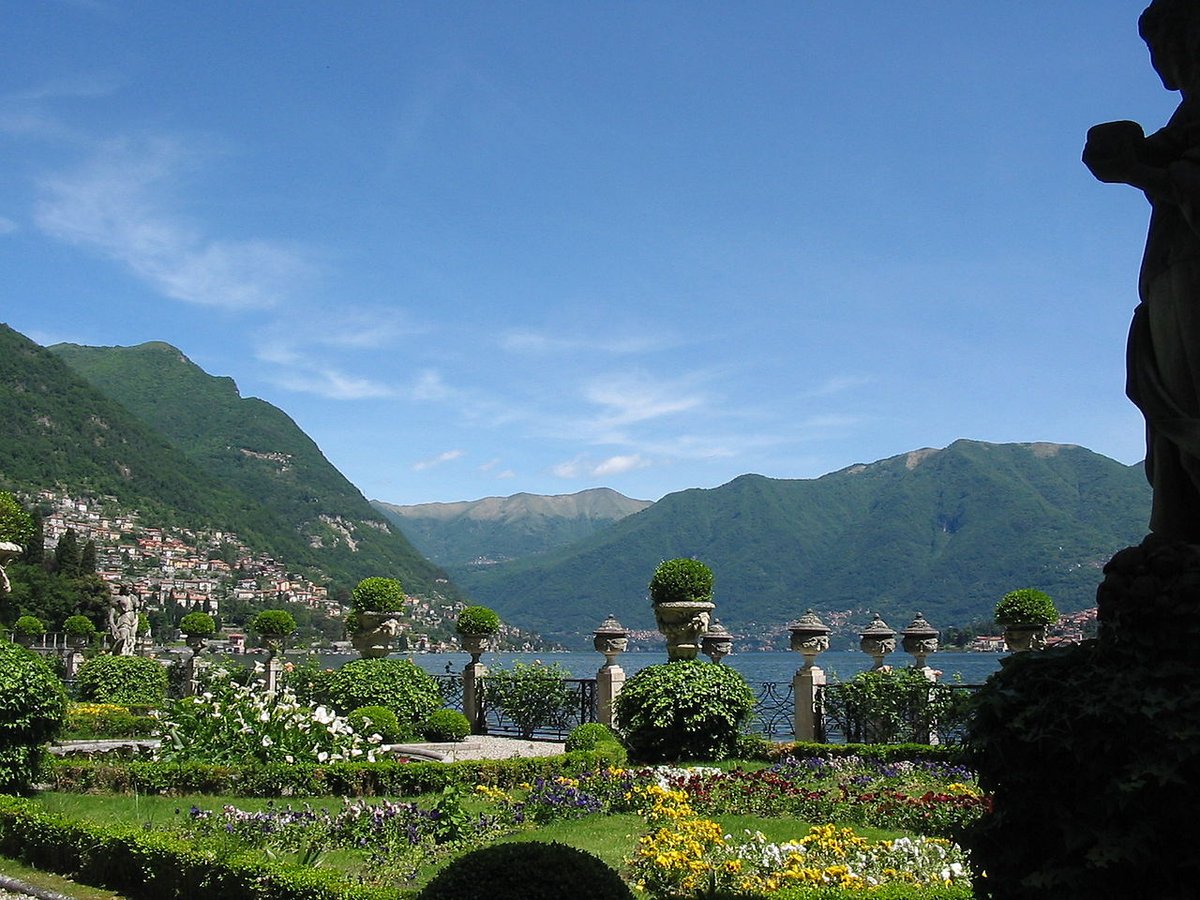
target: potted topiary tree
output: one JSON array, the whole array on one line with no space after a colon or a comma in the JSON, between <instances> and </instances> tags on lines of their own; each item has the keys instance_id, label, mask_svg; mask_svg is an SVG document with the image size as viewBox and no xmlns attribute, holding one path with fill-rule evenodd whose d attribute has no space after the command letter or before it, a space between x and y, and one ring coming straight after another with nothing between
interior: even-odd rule
<instances>
[{"instance_id":1,"label":"potted topiary tree","mask_svg":"<svg viewBox=\"0 0 1200 900\"><path fill-rule=\"evenodd\" d=\"M71 646L77 648L84 648L98 631L90 619L82 615L73 615L64 620L63 629Z\"/></svg>"},{"instance_id":2,"label":"potted topiary tree","mask_svg":"<svg viewBox=\"0 0 1200 900\"><path fill-rule=\"evenodd\" d=\"M23 615L17 619L13 626L13 632L16 642L26 647L30 646L36 638L45 634L45 625L37 618L30 615Z\"/></svg>"},{"instance_id":3,"label":"potted topiary tree","mask_svg":"<svg viewBox=\"0 0 1200 900\"><path fill-rule=\"evenodd\" d=\"M478 663L480 655L490 648L491 640L499 633L501 621L497 613L485 606L467 606L459 615L456 624L456 628L463 650L472 655L472 663Z\"/></svg>"},{"instance_id":4,"label":"potted topiary tree","mask_svg":"<svg viewBox=\"0 0 1200 900\"><path fill-rule=\"evenodd\" d=\"M251 629L259 635L262 645L267 648L272 658L282 649L288 636L295 632L297 626L294 617L285 610L269 609L258 613L251 622Z\"/></svg>"},{"instance_id":5,"label":"potted topiary tree","mask_svg":"<svg viewBox=\"0 0 1200 900\"><path fill-rule=\"evenodd\" d=\"M712 601L714 576L712 571L705 563L689 558L676 558L659 563L649 584L649 594L654 610L658 629L667 639L668 657L670 661L695 659L701 647L702 637L708 628L715 605Z\"/></svg>"},{"instance_id":6,"label":"potted topiary tree","mask_svg":"<svg viewBox=\"0 0 1200 900\"><path fill-rule=\"evenodd\" d=\"M347 618L347 631L356 650L365 658L381 658L390 654L395 636L400 631L400 624L395 615L403 609L407 600L400 582L393 578L369 577L360 581L351 592L353 611Z\"/></svg>"},{"instance_id":7,"label":"potted topiary tree","mask_svg":"<svg viewBox=\"0 0 1200 900\"><path fill-rule=\"evenodd\" d=\"M997 604L994 616L996 622L1004 627L1005 642L1012 651L1021 652L1033 649L1042 649L1045 645L1045 633L1048 626L1058 621L1059 613L1052 599L1045 593L1037 589L1025 588L1012 591L1004 595Z\"/></svg>"},{"instance_id":8,"label":"potted topiary tree","mask_svg":"<svg viewBox=\"0 0 1200 900\"><path fill-rule=\"evenodd\" d=\"M216 622L210 614L200 611L195 611L184 616L179 623L179 628L189 648L196 654L203 650L208 639L212 638L216 633Z\"/></svg>"}]
</instances>

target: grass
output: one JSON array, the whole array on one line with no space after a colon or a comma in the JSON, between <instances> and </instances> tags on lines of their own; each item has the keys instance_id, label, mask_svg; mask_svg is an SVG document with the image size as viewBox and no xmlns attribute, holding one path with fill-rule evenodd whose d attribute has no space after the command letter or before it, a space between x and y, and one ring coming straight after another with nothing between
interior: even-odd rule
<instances>
[{"instance_id":1,"label":"grass","mask_svg":"<svg viewBox=\"0 0 1200 900\"><path fill-rule=\"evenodd\" d=\"M58 875L33 868L20 861L7 857L0 856L0 873L42 890L51 891L76 900L123 900L122 896L113 893L112 891L80 884Z\"/></svg>"}]
</instances>

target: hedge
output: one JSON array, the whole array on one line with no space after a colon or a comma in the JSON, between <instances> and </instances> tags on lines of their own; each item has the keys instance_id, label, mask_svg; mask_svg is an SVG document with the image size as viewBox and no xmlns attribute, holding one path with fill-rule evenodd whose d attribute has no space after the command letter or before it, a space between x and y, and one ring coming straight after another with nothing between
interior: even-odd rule
<instances>
[{"instance_id":1,"label":"hedge","mask_svg":"<svg viewBox=\"0 0 1200 900\"><path fill-rule=\"evenodd\" d=\"M187 898L191 900L396 900L403 895L399 890L360 886L330 870L258 861L244 855L220 856L200 851L178 837L125 825L105 825L78 821L40 810L34 803L0 795L0 854L16 858L27 864L139 898Z\"/></svg>"}]
</instances>

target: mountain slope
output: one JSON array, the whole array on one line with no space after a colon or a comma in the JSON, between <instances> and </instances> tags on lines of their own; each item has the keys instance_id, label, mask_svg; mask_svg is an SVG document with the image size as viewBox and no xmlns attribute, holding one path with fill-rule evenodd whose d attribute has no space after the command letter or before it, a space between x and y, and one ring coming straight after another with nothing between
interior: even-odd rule
<instances>
[{"instance_id":1,"label":"mountain slope","mask_svg":"<svg viewBox=\"0 0 1200 900\"><path fill-rule=\"evenodd\" d=\"M654 627L645 587L659 560L694 555L714 567L719 617L729 625L790 620L811 606L819 610L874 609L899 621L921 609L936 625L989 617L996 598L1015 587L1036 586L1051 593L1065 610L1091 605L1103 563L1119 548L1141 540L1149 512L1149 491L1139 466L1130 468L1079 447L1039 444L994 445L961 440L943 450L922 450L867 465L854 466L813 480L778 480L747 474L717 489L681 491L577 544L547 555L472 571L459 581L480 602L492 604L512 621L551 634L589 631L610 611L631 628Z\"/></svg>"},{"instance_id":2,"label":"mountain slope","mask_svg":"<svg viewBox=\"0 0 1200 900\"><path fill-rule=\"evenodd\" d=\"M650 501L634 500L608 488L598 488L567 495L546 496L521 493L507 497L494 497L455 503L434 503L405 506L374 500L372 505L400 527L417 548L429 558L455 572L473 563L488 564L509 559L543 553L583 539L617 521L652 505Z\"/></svg>"},{"instance_id":3,"label":"mountain slope","mask_svg":"<svg viewBox=\"0 0 1200 900\"><path fill-rule=\"evenodd\" d=\"M444 573L422 557L325 458L317 446L283 411L257 398L242 398L233 379L210 376L168 343L150 343L132 347L86 347L64 343L48 348L87 381L164 436L197 467L270 512L284 525L280 555L292 563L317 566L346 586L363 577L381 574L400 578L409 592L455 594Z\"/></svg>"}]
</instances>

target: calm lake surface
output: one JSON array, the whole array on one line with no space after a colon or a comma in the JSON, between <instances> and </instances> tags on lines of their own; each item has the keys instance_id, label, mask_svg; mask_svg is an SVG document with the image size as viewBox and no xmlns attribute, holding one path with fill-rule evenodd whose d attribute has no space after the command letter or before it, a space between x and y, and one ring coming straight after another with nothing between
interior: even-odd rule
<instances>
[{"instance_id":1,"label":"calm lake surface","mask_svg":"<svg viewBox=\"0 0 1200 900\"><path fill-rule=\"evenodd\" d=\"M750 682L789 682L802 661L802 654L786 651L768 651L730 655L722 663L737 670ZM509 668L516 661L528 663L538 660L547 664L556 663L574 678L592 678L605 659L596 652L572 651L556 653L524 653L488 652L480 660L490 668ZM940 652L929 657L927 664L944 672L943 681L952 681L957 677L963 684L982 684L992 672L997 671L1007 653ZM864 653L849 651L828 651L819 656L817 662L831 680L844 680L871 667L872 659ZM469 654L457 652L419 654L395 653L389 658L408 659L432 674L459 673L470 660ZM627 652L618 657L618 662L628 676L647 666L666 662L665 652ZM320 654L318 658L323 667L335 668L360 656L353 654ZM913 658L899 650L888 657L888 663L898 667L912 665Z\"/></svg>"}]
</instances>

